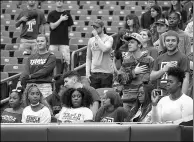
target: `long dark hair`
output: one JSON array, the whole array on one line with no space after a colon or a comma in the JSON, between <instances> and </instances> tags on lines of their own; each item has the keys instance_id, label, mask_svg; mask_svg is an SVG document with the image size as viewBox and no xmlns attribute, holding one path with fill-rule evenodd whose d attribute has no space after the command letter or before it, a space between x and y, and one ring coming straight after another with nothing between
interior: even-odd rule
<instances>
[{"instance_id":1,"label":"long dark hair","mask_svg":"<svg viewBox=\"0 0 194 142\"><path fill-rule=\"evenodd\" d=\"M62 104L66 107L70 108L73 107L72 101L72 97L71 99L73 93L76 91L78 91L82 96L82 102L80 107L88 107L89 109L90 105L94 104L93 103L93 99L89 91L88 92L85 88L81 88L73 89L75 88L70 88L62 94L61 98Z\"/></svg>"},{"instance_id":2,"label":"long dark hair","mask_svg":"<svg viewBox=\"0 0 194 142\"><path fill-rule=\"evenodd\" d=\"M125 23L124 27L125 29L129 29L129 27L127 23L128 18L129 19L133 19L134 24L133 25L133 31L131 32L136 32L137 33L138 32L140 28L140 24L138 16L136 16L136 15L132 13L128 15L125 17Z\"/></svg>"},{"instance_id":3,"label":"long dark hair","mask_svg":"<svg viewBox=\"0 0 194 142\"><path fill-rule=\"evenodd\" d=\"M152 9L152 8L157 11L158 14L157 15L154 19L156 21L162 17L162 8L158 5L153 5L153 7L152 5L150 9Z\"/></svg>"}]
</instances>

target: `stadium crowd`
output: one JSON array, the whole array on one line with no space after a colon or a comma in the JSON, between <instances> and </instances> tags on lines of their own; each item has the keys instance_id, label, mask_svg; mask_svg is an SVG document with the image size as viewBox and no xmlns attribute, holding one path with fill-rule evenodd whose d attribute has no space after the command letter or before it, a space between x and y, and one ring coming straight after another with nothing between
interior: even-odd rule
<instances>
[{"instance_id":1,"label":"stadium crowd","mask_svg":"<svg viewBox=\"0 0 194 142\"><path fill-rule=\"evenodd\" d=\"M123 27L118 31L116 39L109 35L106 30L106 26L103 20L99 19L92 21L92 36L88 41L86 57L86 68L85 73L88 84L84 83L79 73L75 71L71 71L69 67L70 65L69 33L74 22L70 13L63 8L64 1L55 1L56 9L49 12L47 19L45 17L43 12L37 8L36 4L41 5L42 1L27 1L27 5L26 9L22 10L16 19L16 27L22 26L19 49L29 56L25 65L25 69L18 80L16 88L11 91L9 97L9 105L5 108L1 114L1 123L72 123L95 122L135 122L158 123L179 123L193 120L193 25L193 1L171 0L171 4L168 10L163 10L156 0L147 0L147 11L139 18L135 13L131 13L125 16L125 22ZM53 74L57 60L55 55L55 51L60 51L63 56L63 71L59 74ZM50 30L50 36L45 36L45 23L49 24ZM191 9L188 8L190 2Z\"/></svg>"}]
</instances>

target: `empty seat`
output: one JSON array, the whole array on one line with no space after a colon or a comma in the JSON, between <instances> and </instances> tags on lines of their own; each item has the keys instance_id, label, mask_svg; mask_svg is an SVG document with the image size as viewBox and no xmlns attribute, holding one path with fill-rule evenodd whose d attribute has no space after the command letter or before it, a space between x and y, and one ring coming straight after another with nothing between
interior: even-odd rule
<instances>
[{"instance_id":1,"label":"empty seat","mask_svg":"<svg viewBox=\"0 0 194 142\"><path fill-rule=\"evenodd\" d=\"M81 20L77 21L74 21L74 26L85 26L85 21L79 21Z\"/></svg>"},{"instance_id":2,"label":"empty seat","mask_svg":"<svg viewBox=\"0 0 194 142\"><path fill-rule=\"evenodd\" d=\"M76 44L72 45L71 44L69 45L70 51L71 52L72 52L76 50L78 50L78 45L74 45Z\"/></svg>"},{"instance_id":3,"label":"empty seat","mask_svg":"<svg viewBox=\"0 0 194 142\"><path fill-rule=\"evenodd\" d=\"M77 1L64 1L64 4L69 4L70 5L74 4L77 5Z\"/></svg>"},{"instance_id":4,"label":"empty seat","mask_svg":"<svg viewBox=\"0 0 194 142\"><path fill-rule=\"evenodd\" d=\"M7 50L1 50L1 57L9 57L9 51Z\"/></svg>"},{"instance_id":5,"label":"empty seat","mask_svg":"<svg viewBox=\"0 0 194 142\"><path fill-rule=\"evenodd\" d=\"M95 15L81 15L79 18L79 20L89 21L93 21L97 19L97 16Z\"/></svg>"},{"instance_id":6,"label":"empty seat","mask_svg":"<svg viewBox=\"0 0 194 142\"><path fill-rule=\"evenodd\" d=\"M5 37L1 36L1 44L5 44L13 42L11 40L11 38L7 37Z\"/></svg>"},{"instance_id":7,"label":"empty seat","mask_svg":"<svg viewBox=\"0 0 194 142\"><path fill-rule=\"evenodd\" d=\"M5 26L15 25L15 20L10 20L6 19L5 22Z\"/></svg>"},{"instance_id":8,"label":"empty seat","mask_svg":"<svg viewBox=\"0 0 194 142\"><path fill-rule=\"evenodd\" d=\"M9 14L13 15L18 14L23 10L19 9L16 9L8 8L5 10L5 14Z\"/></svg>"},{"instance_id":9,"label":"empty seat","mask_svg":"<svg viewBox=\"0 0 194 142\"><path fill-rule=\"evenodd\" d=\"M113 15L125 16L131 13L129 10L114 10L113 13Z\"/></svg>"},{"instance_id":10,"label":"empty seat","mask_svg":"<svg viewBox=\"0 0 194 142\"><path fill-rule=\"evenodd\" d=\"M138 2L138 6L147 6L147 1L136 1Z\"/></svg>"},{"instance_id":11,"label":"empty seat","mask_svg":"<svg viewBox=\"0 0 194 142\"><path fill-rule=\"evenodd\" d=\"M21 33L20 31L15 31L13 34L13 38L17 38L20 37Z\"/></svg>"},{"instance_id":12,"label":"empty seat","mask_svg":"<svg viewBox=\"0 0 194 142\"><path fill-rule=\"evenodd\" d=\"M112 16L106 15L104 15L100 18L104 21L120 21L120 19L118 15L110 15Z\"/></svg>"},{"instance_id":13,"label":"empty seat","mask_svg":"<svg viewBox=\"0 0 194 142\"><path fill-rule=\"evenodd\" d=\"M77 37L81 38L81 32L70 32L69 35L70 38L74 38Z\"/></svg>"},{"instance_id":14,"label":"empty seat","mask_svg":"<svg viewBox=\"0 0 194 142\"><path fill-rule=\"evenodd\" d=\"M9 33L10 32L14 32L18 31L21 32L21 27L16 28L16 26L14 25L10 25L8 28Z\"/></svg>"},{"instance_id":15,"label":"empty seat","mask_svg":"<svg viewBox=\"0 0 194 142\"><path fill-rule=\"evenodd\" d=\"M124 27L125 22L123 21L113 21L111 25L111 26L115 26Z\"/></svg>"},{"instance_id":16,"label":"empty seat","mask_svg":"<svg viewBox=\"0 0 194 142\"><path fill-rule=\"evenodd\" d=\"M2 80L9 77L8 73L6 72L0 72L1 74L1 80Z\"/></svg>"},{"instance_id":17,"label":"empty seat","mask_svg":"<svg viewBox=\"0 0 194 142\"><path fill-rule=\"evenodd\" d=\"M70 12L71 15L87 15L88 14L88 10L84 9L80 9L76 10L77 9L72 9Z\"/></svg>"},{"instance_id":18,"label":"empty seat","mask_svg":"<svg viewBox=\"0 0 194 142\"><path fill-rule=\"evenodd\" d=\"M70 39L70 40L69 44L82 45L87 45L88 44L88 40L90 39L87 38L74 38Z\"/></svg>"},{"instance_id":19,"label":"empty seat","mask_svg":"<svg viewBox=\"0 0 194 142\"><path fill-rule=\"evenodd\" d=\"M28 57L24 57L22 61L22 64L26 64L26 63L28 59Z\"/></svg>"},{"instance_id":20,"label":"empty seat","mask_svg":"<svg viewBox=\"0 0 194 142\"><path fill-rule=\"evenodd\" d=\"M18 64L18 61L16 57L1 57L1 65L12 64Z\"/></svg>"},{"instance_id":21,"label":"empty seat","mask_svg":"<svg viewBox=\"0 0 194 142\"><path fill-rule=\"evenodd\" d=\"M118 33L118 27L116 26L110 26L112 27L107 27L106 29L107 33Z\"/></svg>"},{"instance_id":22,"label":"empty seat","mask_svg":"<svg viewBox=\"0 0 194 142\"><path fill-rule=\"evenodd\" d=\"M23 52L25 51L17 50L15 51L14 52L14 57L21 58L28 57L30 55L23 55Z\"/></svg>"},{"instance_id":23,"label":"empty seat","mask_svg":"<svg viewBox=\"0 0 194 142\"><path fill-rule=\"evenodd\" d=\"M80 5L87 5L85 4L97 5L97 1L80 1Z\"/></svg>"},{"instance_id":24,"label":"empty seat","mask_svg":"<svg viewBox=\"0 0 194 142\"><path fill-rule=\"evenodd\" d=\"M1 31L5 31L5 26L3 25L1 25Z\"/></svg>"},{"instance_id":25,"label":"empty seat","mask_svg":"<svg viewBox=\"0 0 194 142\"><path fill-rule=\"evenodd\" d=\"M1 14L1 19L4 19L11 20L11 15L9 14Z\"/></svg>"},{"instance_id":26,"label":"empty seat","mask_svg":"<svg viewBox=\"0 0 194 142\"><path fill-rule=\"evenodd\" d=\"M41 9L51 11L51 10L55 10L56 8L56 4L45 4L43 3L41 7Z\"/></svg>"},{"instance_id":27,"label":"empty seat","mask_svg":"<svg viewBox=\"0 0 194 142\"><path fill-rule=\"evenodd\" d=\"M125 10L135 11L139 11L142 10L142 6L136 6L126 5L125 8Z\"/></svg>"},{"instance_id":28,"label":"empty seat","mask_svg":"<svg viewBox=\"0 0 194 142\"><path fill-rule=\"evenodd\" d=\"M55 4L55 1L42 1L42 4Z\"/></svg>"},{"instance_id":29,"label":"empty seat","mask_svg":"<svg viewBox=\"0 0 194 142\"><path fill-rule=\"evenodd\" d=\"M99 1L99 5L101 6L108 5L117 5L117 1Z\"/></svg>"},{"instance_id":30,"label":"empty seat","mask_svg":"<svg viewBox=\"0 0 194 142\"><path fill-rule=\"evenodd\" d=\"M8 3L2 3L1 8L5 9L9 8L16 9L17 7L17 5L16 4Z\"/></svg>"},{"instance_id":31,"label":"empty seat","mask_svg":"<svg viewBox=\"0 0 194 142\"><path fill-rule=\"evenodd\" d=\"M6 44L5 46L5 50L18 50L19 46L19 44Z\"/></svg>"},{"instance_id":32,"label":"empty seat","mask_svg":"<svg viewBox=\"0 0 194 142\"><path fill-rule=\"evenodd\" d=\"M24 3L20 5L20 9L27 9L27 5L28 4Z\"/></svg>"},{"instance_id":33,"label":"empty seat","mask_svg":"<svg viewBox=\"0 0 194 142\"><path fill-rule=\"evenodd\" d=\"M93 10L97 10L100 9L99 5L97 5L85 4L84 6L83 4L83 9Z\"/></svg>"},{"instance_id":34,"label":"empty seat","mask_svg":"<svg viewBox=\"0 0 194 142\"><path fill-rule=\"evenodd\" d=\"M76 4L69 4L71 5L67 4L65 4L63 5L64 9L68 10L75 9L79 9L79 6Z\"/></svg>"},{"instance_id":35,"label":"empty seat","mask_svg":"<svg viewBox=\"0 0 194 142\"><path fill-rule=\"evenodd\" d=\"M93 31L93 27L89 26L85 27L87 26L77 26L76 29L77 33L78 32L84 33L91 32Z\"/></svg>"},{"instance_id":36,"label":"empty seat","mask_svg":"<svg viewBox=\"0 0 194 142\"><path fill-rule=\"evenodd\" d=\"M93 15L97 15L101 16L105 15L109 15L109 10L92 10L91 14Z\"/></svg>"},{"instance_id":37,"label":"empty seat","mask_svg":"<svg viewBox=\"0 0 194 142\"><path fill-rule=\"evenodd\" d=\"M4 68L3 72L14 73L20 73L24 71L25 69L25 65L23 64L6 64L4 67Z\"/></svg>"},{"instance_id":38,"label":"empty seat","mask_svg":"<svg viewBox=\"0 0 194 142\"><path fill-rule=\"evenodd\" d=\"M104 9L115 11L113 10L121 10L121 7L118 5L104 5Z\"/></svg>"},{"instance_id":39,"label":"empty seat","mask_svg":"<svg viewBox=\"0 0 194 142\"><path fill-rule=\"evenodd\" d=\"M93 34L88 32L88 33L85 34L85 38L90 38L94 35Z\"/></svg>"},{"instance_id":40,"label":"empty seat","mask_svg":"<svg viewBox=\"0 0 194 142\"><path fill-rule=\"evenodd\" d=\"M8 37L9 37L9 32L7 31L1 31L1 36Z\"/></svg>"},{"instance_id":41,"label":"empty seat","mask_svg":"<svg viewBox=\"0 0 194 142\"><path fill-rule=\"evenodd\" d=\"M145 11L144 10L136 11L138 10L134 11L135 15L137 16L141 16Z\"/></svg>"},{"instance_id":42,"label":"empty seat","mask_svg":"<svg viewBox=\"0 0 194 142\"><path fill-rule=\"evenodd\" d=\"M49 51L52 53L56 56L57 59L61 59L62 61L63 57L63 54L59 51Z\"/></svg>"},{"instance_id":43,"label":"empty seat","mask_svg":"<svg viewBox=\"0 0 194 142\"><path fill-rule=\"evenodd\" d=\"M118 2L120 6L124 6L128 5L135 6L136 5L136 1L118 1Z\"/></svg>"}]
</instances>

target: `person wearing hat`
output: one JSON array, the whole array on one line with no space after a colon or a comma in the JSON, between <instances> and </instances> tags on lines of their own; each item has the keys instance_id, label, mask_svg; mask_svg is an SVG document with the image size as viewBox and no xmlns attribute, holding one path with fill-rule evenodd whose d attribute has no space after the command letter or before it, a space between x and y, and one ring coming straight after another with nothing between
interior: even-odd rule
<instances>
[{"instance_id":1,"label":"person wearing hat","mask_svg":"<svg viewBox=\"0 0 194 142\"><path fill-rule=\"evenodd\" d=\"M91 37L88 42L87 50L86 63L86 76L90 83L90 85L96 89L99 88L112 87L113 75L113 71L111 55L113 43L113 38L105 33L105 30L104 23L102 20L98 19L92 23L93 30L92 33L94 37Z\"/></svg>"},{"instance_id":2,"label":"person wearing hat","mask_svg":"<svg viewBox=\"0 0 194 142\"><path fill-rule=\"evenodd\" d=\"M151 56L149 56L147 52L143 52L142 50L143 44L143 40L141 35L137 33L133 33L129 36L127 36L125 40L128 48L128 53L129 53L123 60L122 65L119 71L118 70L117 80L123 87L122 93L123 93L122 97L124 109L125 107L129 113L136 100L138 95L138 90L139 86L143 83L145 84L149 84L150 72L151 72L154 60Z\"/></svg>"},{"instance_id":3,"label":"person wearing hat","mask_svg":"<svg viewBox=\"0 0 194 142\"><path fill-rule=\"evenodd\" d=\"M157 88L162 90L164 96L169 94L168 93L166 88L167 84L167 75L166 73L170 67L172 67L177 66L183 69L185 73L185 76L182 87L182 92L186 94L187 94L188 87L189 83L189 72L190 70L188 57L184 54L178 49L179 40L179 36L177 32L172 30L170 30L165 34L164 39L166 49L167 47L167 52L161 55L155 60L153 69L150 75L150 78L152 81L157 80Z\"/></svg>"},{"instance_id":4,"label":"person wearing hat","mask_svg":"<svg viewBox=\"0 0 194 142\"><path fill-rule=\"evenodd\" d=\"M188 36L183 30L179 29L179 24L181 20L181 14L179 12L173 11L169 13L168 17L169 27L169 28L167 29L172 30L178 33L179 39L178 50L179 48L180 52L186 55L187 55L191 53L191 44L189 36ZM165 47L165 42L164 37L165 37L167 33L166 32L162 34L161 35L159 39L160 43L159 46L159 50L162 51L162 54L166 52L167 51L167 47Z\"/></svg>"},{"instance_id":5,"label":"person wearing hat","mask_svg":"<svg viewBox=\"0 0 194 142\"><path fill-rule=\"evenodd\" d=\"M168 30L169 24L167 20L167 19L164 18L160 18L156 23L155 21L156 28L159 35L159 37L160 37L162 33L166 32ZM155 48L157 48L158 50L159 46L159 39L153 43Z\"/></svg>"},{"instance_id":6,"label":"person wearing hat","mask_svg":"<svg viewBox=\"0 0 194 142\"><path fill-rule=\"evenodd\" d=\"M126 111L122 106L122 102L120 97L118 93L114 91L112 91L108 90L110 91L105 91L102 100L102 105L99 109L97 113L95 118L95 122L124 122L128 115Z\"/></svg>"}]
</instances>

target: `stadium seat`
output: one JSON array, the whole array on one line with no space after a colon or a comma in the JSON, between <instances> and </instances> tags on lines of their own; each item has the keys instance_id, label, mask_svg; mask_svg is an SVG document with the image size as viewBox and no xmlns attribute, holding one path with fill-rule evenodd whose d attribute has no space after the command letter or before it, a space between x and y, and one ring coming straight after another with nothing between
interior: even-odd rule
<instances>
[{"instance_id":1,"label":"stadium seat","mask_svg":"<svg viewBox=\"0 0 194 142\"><path fill-rule=\"evenodd\" d=\"M25 69L25 65L23 64L6 64L4 67L4 68L3 72L14 73L20 73L24 71Z\"/></svg>"},{"instance_id":2,"label":"stadium seat","mask_svg":"<svg viewBox=\"0 0 194 142\"><path fill-rule=\"evenodd\" d=\"M77 9L72 9L70 12L71 15L87 15L88 14L88 10L84 9L80 9L76 10Z\"/></svg>"},{"instance_id":3,"label":"stadium seat","mask_svg":"<svg viewBox=\"0 0 194 142\"><path fill-rule=\"evenodd\" d=\"M13 42L11 40L11 38L7 37L5 37L1 36L1 44L5 44Z\"/></svg>"},{"instance_id":4,"label":"stadium seat","mask_svg":"<svg viewBox=\"0 0 194 142\"><path fill-rule=\"evenodd\" d=\"M20 40L21 40L19 36L16 40L16 45L17 43L20 44Z\"/></svg>"},{"instance_id":5,"label":"stadium seat","mask_svg":"<svg viewBox=\"0 0 194 142\"><path fill-rule=\"evenodd\" d=\"M0 72L1 76L1 80L2 80L9 77L8 73L6 72Z\"/></svg>"},{"instance_id":6,"label":"stadium seat","mask_svg":"<svg viewBox=\"0 0 194 142\"><path fill-rule=\"evenodd\" d=\"M69 4L70 5L74 4L77 5L77 1L64 1L64 4Z\"/></svg>"},{"instance_id":7,"label":"stadium seat","mask_svg":"<svg viewBox=\"0 0 194 142\"><path fill-rule=\"evenodd\" d=\"M10 25L8 28L9 33L10 32L14 32L18 31L21 32L21 27L16 28L16 26L14 25Z\"/></svg>"},{"instance_id":8,"label":"stadium seat","mask_svg":"<svg viewBox=\"0 0 194 142\"><path fill-rule=\"evenodd\" d=\"M5 50L18 50L19 46L19 44L6 44L5 46Z\"/></svg>"},{"instance_id":9,"label":"stadium seat","mask_svg":"<svg viewBox=\"0 0 194 142\"><path fill-rule=\"evenodd\" d=\"M9 32L7 31L1 31L1 36L8 37L9 37Z\"/></svg>"},{"instance_id":10,"label":"stadium seat","mask_svg":"<svg viewBox=\"0 0 194 142\"><path fill-rule=\"evenodd\" d=\"M114 10L113 13L113 15L125 16L131 13L129 10Z\"/></svg>"},{"instance_id":11,"label":"stadium seat","mask_svg":"<svg viewBox=\"0 0 194 142\"><path fill-rule=\"evenodd\" d=\"M104 15L100 18L104 21L120 21L120 19L118 15L110 15L112 16L106 15Z\"/></svg>"},{"instance_id":12,"label":"stadium seat","mask_svg":"<svg viewBox=\"0 0 194 142\"><path fill-rule=\"evenodd\" d=\"M28 59L28 57L24 57L22 61L22 64L26 64L26 63Z\"/></svg>"},{"instance_id":13,"label":"stadium seat","mask_svg":"<svg viewBox=\"0 0 194 142\"><path fill-rule=\"evenodd\" d=\"M141 16L145 11L144 10L136 11L138 10L134 11L135 15L137 16Z\"/></svg>"},{"instance_id":14,"label":"stadium seat","mask_svg":"<svg viewBox=\"0 0 194 142\"><path fill-rule=\"evenodd\" d=\"M5 26L15 25L15 20L9 20L5 19Z\"/></svg>"},{"instance_id":15,"label":"stadium seat","mask_svg":"<svg viewBox=\"0 0 194 142\"><path fill-rule=\"evenodd\" d=\"M85 26L85 21L84 21L78 20L80 21L74 21L74 26Z\"/></svg>"},{"instance_id":16,"label":"stadium seat","mask_svg":"<svg viewBox=\"0 0 194 142\"><path fill-rule=\"evenodd\" d=\"M41 9L45 10L43 11L48 10L49 11L57 9L56 8L56 4L44 4L44 2L41 6Z\"/></svg>"},{"instance_id":17,"label":"stadium seat","mask_svg":"<svg viewBox=\"0 0 194 142\"><path fill-rule=\"evenodd\" d=\"M1 14L1 19L4 19L11 20L11 15L9 14Z\"/></svg>"},{"instance_id":18,"label":"stadium seat","mask_svg":"<svg viewBox=\"0 0 194 142\"><path fill-rule=\"evenodd\" d=\"M138 1L137 0L138 6L147 6L147 1Z\"/></svg>"},{"instance_id":19,"label":"stadium seat","mask_svg":"<svg viewBox=\"0 0 194 142\"><path fill-rule=\"evenodd\" d=\"M59 51L49 51L52 53L56 56L57 59L61 59L62 61L63 57L63 54Z\"/></svg>"},{"instance_id":20,"label":"stadium seat","mask_svg":"<svg viewBox=\"0 0 194 142\"><path fill-rule=\"evenodd\" d=\"M100 9L99 5L97 5L85 4L84 6L83 4L83 9L92 10L99 10Z\"/></svg>"},{"instance_id":21,"label":"stadium seat","mask_svg":"<svg viewBox=\"0 0 194 142\"><path fill-rule=\"evenodd\" d=\"M18 64L18 61L16 57L1 57L1 65L12 64Z\"/></svg>"},{"instance_id":22,"label":"stadium seat","mask_svg":"<svg viewBox=\"0 0 194 142\"><path fill-rule=\"evenodd\" d=\"M97 5L97 1L80 1L80 5L87 5L85 4Z\"/></svg>"},{"instance_id":23,"label":"stadium seat","mask_svg":"<svg viewBox=\"0 0 194 142\"><path fill-rule=\"evenodd\" d=\"M55 4L55 1L42 1L42 4Z\"/></svg>"},{"instance_id":24,"label":"stadium seat","mask_svg":"<svg viewBox=\"0 0 194 142\"><path fill-rule=\"evenodd\" d=\"M24 3L20 5L20 9L26 9L27 8L27 4L25 3Z\"/></svg>"},{"instance_id":25,"label":"stadium seat","mask_svg":"<svg viewBox=\"0 0 194 142\"><path fill-rule=\"evenodd\" d=\"M8 8L5 10L5 14L9 14L13 15L18 14L23 10L19 9L16 9Z\"/></svg>"},{"instance_id":26,"label":"stadium seat","mask_svg":"<svg viewBox=\"0 0 194 142\"><path fill-rule=\"evenodd\" d=\"M70 32L69 34L69 38L77 38L75 37L81 38L81 32Z\"/></svg>"},{"instance_id":27,"label":"stadium seat","mask_svg":"<svg viewBox=\"0 0 194 142\"><path fill-rule=\"evenodd\" d=\"M69 42L69 44L74 45L74 44L77 45L87 45L88 44L88 40L90 39L87 38L71 38Z\"/></svg>"},{"instance_id":28,"label":"stadium seat","mask_svg":"<svg viewBox=\"0 0 194 142\"><path fill-rule=\"evenodd\" d=\"M139 11L143 9L142 8L141 6L136 6L126 5L125 8L125 10L135 11Z\"/></svg>"},{"instance_id":29,"label":"stadium seat","mask_svg":"<svg viewBox=\"0 0 194 142\"><path fill-rule=\"evenodd\" d=\"M5 31L5 26L3 25L1 25L1 31Z\"/></svg>"},{"instance_id":30,"label":"stadium seat","mask_svg":"<svg viewBox=\"0 0 194 142\"><path fill-rule=\"evenodd\" d=\"M1 57L9 57L10 55L8 54L10 54L8 50L1 50Z\"/></svg>"},{"instance_id":31,"label":"stadium seat","mask_svg":"<svg viewBox=\"0 0 194 142\"><path fill-rule=\"evenodd\" d=\"M71 45L70 43L69 48L70 48L70 52L74 52L72 51L78 50L78 45Z\"/></svg>"},{"instance_id":32,"label":"stadium seat","mask_svg":"<svg viewBox=\"0 0 194 142\"><path fill-rule=\"evenodd\" d=\"M17 9L17 5L16 4L8 3L2 3L1 8L6 9L8 8Z\"/></svg>"},{"instance_id":33,"label":"stadium seat","mask_svg":"<svg viewBox=\"0 0 194 142\"><path fill-rule=\"evenodd\" d=\"M109 10L92 10L91 14L94 15L104 16L105 15L109 15Z\"/></svg>"},{"instance_id":34,"label":"stadium seat","mask_svg":"<svg viewBox=\"0 0 194 142\"><path fill-rule=\"evenodd\" d=\"M111 25L112 26L124 27L125 22L123 21L113 21Z\"/></svg>"},{"instance_id":35,"label":"stadium seat","mask_svg":"<svg viewBox=\"0 0 194 142\"><path fill-rule=\"evenodd\" d=\"M115 11L113 10L121 10L121 7L118 5L104 5L104 9Z\"/></svg>"},{"instance_id":36,"label":"stadium seat","mask_svg":"<svg viewBox=\"0 0 194 142\"><path fill-rule=\"evenodd\" d=\"M23 52L25 51L19 50L15 50L14 53L14 57L21 58L28 57L30 55L23 55Z\"/></svg>"},{"instance_id":37,"label":"stadium seat","mask_svg":"<svg viewBox=\"0 0 194 142\"><path fill-rule=\"evenodd\" d=\"M89 26L85 27L87 26L77 26L76 29L77 32L85 33L90 32L92 32L93 28L94 27Z\"/></svg>"},{"instance_id":38,"label":"stadium seat","mask_svg":"<svg viewBox=\"0 0 194 142\"><path fill-rule=\"evenodd\" d=\"M16 31L13 33L13 38L17 38L20 37L21 33L22 32Z\"/></svg>"},{"instance_id":39,"label":"stadium seat","mask_svg":"<svg viewBox=\"0 0 194 142\"><path fill-rule=\"evenodd\" d=\"M116 26L110 26L112 27L107 27L106 29L107 33L113 33L111 34L118 33L118 27Z\"/></svg>"},{"instance_id":40,"label":"stadium seat","mask_svg":"<svg viewBox=\"0 0 194 142\"><path fill-rule=\"evenodd\" d=\"M88 32L88 33L85 34L85 38L90 38L94 35L93 34Z\"/></svg>"},{"instance_id":41,"label":"stadium seat","mask_svg":"<svg viewBox=\"0 0 194 142\"><path fill-rule=\"evenodd\" d=\"M69 4L71 5L67 4L65 4L63 5L64 9L68 10L75 9L79 9L79 6L76 4Z\"/></svg>"},{"instance_id":42,"label":"stadium seat","mask_svg":"<svg viewBox=\"0 0 194 142\"><path fill-rule=\"evenodd\" d=\"M97 16L95 15L80 15L79 20L89 21L93 21L97 19Z\"/></svg>"},{"instance_id":43,"label":"stadium seat","mask_svg":"<svg viewBox=\"0 0 194 142\"><path fill-rule=\"evenodd\" d=\"M124 6L128 5L135 6L136 6L136 1L118 1L119 4L117 5Z\"/></svg>"},{"instance_id":44,"label":"stadium seat","mask_svg":"<svg viewBox=\"0 0 194 142\"><path fill-rule=\"evenodd\" d=\"M101 6L108 5L117 5L117 1L99 1L99 5Z\"/></svg>"}]
</instances>

